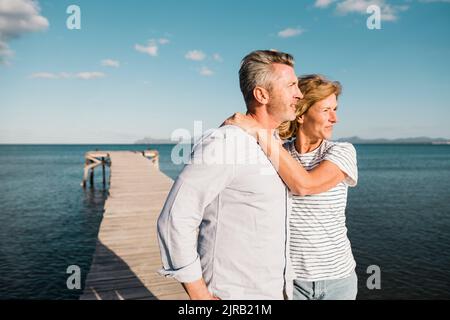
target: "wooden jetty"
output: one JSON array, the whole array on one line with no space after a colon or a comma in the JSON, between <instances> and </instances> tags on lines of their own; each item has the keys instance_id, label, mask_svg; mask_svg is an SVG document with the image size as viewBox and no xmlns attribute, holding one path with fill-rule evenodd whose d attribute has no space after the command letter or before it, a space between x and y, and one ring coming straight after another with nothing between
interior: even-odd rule
<instances>
[{"instance_id":1,"label":"wooden jetty","mask_svg":"<svg viewBox=\"0 0 450 320\"><path fill-rule=\"evenodd\" d=\"M132 152L128 151L97 151L85 153L86 162L82 185L86 186L89 173L93 184L93 171L95 167L102 166L104 178L104 165L110 165L110 178L109 195L105 203L103 218L100 226L96 248L91 267L85 281L84 292L79 299L83 300L164 299L189 299L182 287L177 281L160 276L157 271L161 266L160 252L157 240L156 221L173 181L159 170L158 165L159 161L157 151Z\"/></svg>"}]
</instances>

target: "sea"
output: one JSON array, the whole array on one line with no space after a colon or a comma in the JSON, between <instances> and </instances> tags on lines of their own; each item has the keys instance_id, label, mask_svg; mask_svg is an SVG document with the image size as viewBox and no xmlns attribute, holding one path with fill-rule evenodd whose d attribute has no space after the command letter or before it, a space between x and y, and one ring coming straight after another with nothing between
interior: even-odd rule
<instances>
[{"instance_id":1,"label":"sea","mask_svg":"<svg viewBox=\"0 0 450 320\"><path fill-rule=\"evenodd\" d=\"M160 154L160 170L174 180L184 166L172 164L171 153L174 145L134 145L0 145L0 299L78 299L83 290L83 284L93 258L97 236L102 217L104 203L108 195L108 183L103 186L101 170L97 170L93 187L81 188L85 152L97 150L134 150L157 149ZM450 145L362 145L356 145L359 175L358 186L349 189L347 209L346 213L348 233L357 265L358 283L358 299L450 299ZM81 288L68 286L68 280L73 272L72 266L76 266L81 273Z\"/></svg>"}]
</instances>

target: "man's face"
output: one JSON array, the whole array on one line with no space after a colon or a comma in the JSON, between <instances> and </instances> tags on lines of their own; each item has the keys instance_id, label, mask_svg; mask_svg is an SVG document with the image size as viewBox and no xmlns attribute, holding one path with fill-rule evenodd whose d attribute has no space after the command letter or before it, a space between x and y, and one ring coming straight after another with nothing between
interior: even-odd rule
<instances>
[{"instance_id":1,"label":"man's face","mask_svg":"<svg viewBox=\"0 0 450 320\"><path fill-rule=\"evenodd\" d=\"M294 120L296 116L296 107L298 100L303 97L298 85L298 81L293 68L287 65L286 64L273 64L272 88L269 92L269 102L267 105L267 110L270 115L281 123L281 122Z\"/></svg>"}]
</instances>

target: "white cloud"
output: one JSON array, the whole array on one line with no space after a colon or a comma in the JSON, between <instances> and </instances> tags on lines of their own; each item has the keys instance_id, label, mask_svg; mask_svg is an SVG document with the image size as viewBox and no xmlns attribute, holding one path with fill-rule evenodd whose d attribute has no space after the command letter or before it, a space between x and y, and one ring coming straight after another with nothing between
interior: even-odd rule
<instances>
[{"instance_id":1,"label":"white cloud","mask_svg":"<svg viewBox=\"0 0 450 320\"><path fill-rule=\"evenodd\" d=\"M278 31L278 36L283 38L292 37L302 34L304 31L304 30L297 28L288 28L283 30L279 32Z\"/></svg>"},{"instance_id":2,"label":"white cloud","mask_svg":"<svg viewBox=\"0 0 450 320\"><path fill-rule=\"evenodd\" d=\"M76 78L87 80L101 78L105 77L105 74L101 72L80 72L75 75L75 79Z\"/></svg>"},{"instance_id":3,"label":"white cloud","mask_svg":"<svg viewBox=\"0 0 450 320\"><path fill-rule=\"evenodd\" d=\"M8 64L8 58L14 55L12 49L11 51L7 43L0 40L0 64Z\"/></svg>"},{"instance_id":4,"label":"white cloud","mask_svg":"<svg viewBox=\"0 0 450 320\"><path fill-rule=\"evenodd\" d=\"M40 9L38 4L36 1L26 0L0 0L0 32L2 36L8 39L18 37L24 33L44 30L48 28L49 24L48 20L44 17L40 15Z\"/></svg>"},{"instance_id":5,"label":"white cloud","mask_svg":"<svg viewBox=\"0 0 450 320\"><path fill-rule=\"evenodd\" d=\"M193 50L186 53L185 58L189 60L200 61L204 60L206 56L202 51L197 50Z\"/></svg>"},{"instance_id":6,"label":"white cloud","mask_svg":"<svg viewBox=\"0 0 450 320\"><path fill-rule=\"evenodd\" d=\"M214 74L214 72L208 68L204 66L203 66L200 71L200 74L204 76L210 76Z\"/></svg>"},{"instance_id":7,"label":"white cloud","mask_svg":"<svg viewBox=\"0 0 450 320\"><path fill-rule=\"evenodd\" d=\"M75 77L71 74L66 72L61 72L60 74L59 72L58 78L67 79Z\"/></svg>"},{"instance_id":8,"label":"white cloud","mask_svg":"<svg viewBox=\"0 0 450 320\"><path fill-rule=\"evenodd\" d=\"M38 78L43 79L57 79L60 77L57 74L45 72L37 72L39 73L34 73L29 76L29 78L34 79Z\"/></svg>"},{"instance_id":9,"label":"white cloud","mask_svg":"<svg viewBox=\"0 0 450 320\"><path fill-rule=\"evenodd\" d=\"M315 7L324 8L328 7L329 5L335 1L337 0L316 0L316 1L314 5Z\"/></svg>"},{"instance_id":10,"label":"white cloud","mask_svg":"<svg viewBox=\"0 0 450 320\"><path fill-rule=\"evenodd\" d=\"M19 37L26 33L45 30L48 28L49 24L48 20L44 17L40 15L40 8L37 1L27 0L0 0L0 63L6 63L8 57L12 57L13 53L9 48L8 41Z\"/></svg>"},{"instance_id":11,"label":"white cloud","mask_svg":"<svg viewBox=\"0 0 450 320\"><path fill-rule=\"evenodd\" d=\"M378 1L362 0L346 0L339 3L338 3L336 8L338 13L345 14L355 12L361 13L365 14L366 12L367 7L372 4L376 4L379 5Z\"/></svg>"},{"instance_id":12,"label":"white cloud","mask_svg":"<svg viewBox=\"0 0 450 320\"><path fill-rule=\"evenodd\" d=\"M135 45L135 48L138 52L145 53L151 56L157 56L158 54L158 47L154 42L150 42L147 46L143 46L138 44Z\"/></svg>"},{"instance_id":13,"label":"white cloud","mask_svg":"<svg viewBox=\"0 0 450 320\"><path fill-rule=\"evenodd\" d=\"M163 45L170 43L170 40L166 38L161 38L156 40L151 38L148 42L147 46L145 46L138 44L135 45L135 50L139 51L137 52L145 53L151 56L158 56L158 52L159 48L158 44Z\"/></svg>"},{"instance_id":14,"label":"white cloud","mask_svg":"<svg viewBox=\"0 0 450 320\"><path fill-rule=\"evenodd\" d=\"M105 59L101 61L101 65L103 66L110 67L116 67L116 68L120 66L120 62L116 60L110 59Z\"/></svg>"},{"instance_id":15,"label":"white cloud","mask_svg":"<svg viewBox=\"0 0 450 320\"><path fill-rule=\"evenodd\" d=\"M214 54L213 55L213 59L218 62L223 62L223 59L220 54L216 53Z\"/></svg>"},{"instance_id":16,"label":"white cloud","mask_svg":"<svg viewBox=\"0 0 450 320\"><path fill-rule=\"evenodd\" d=\"M85 80L89 80L93 79L102 78L106 76L104 73L100 72L81 72L73 74L65 72L57 73L42 72L38 72L30 75L29 78L34 79L68 79L72 78Z\"/></svg>"},{"instance_id":17,"label":"white cloud","mask_svg":"<svg viewBox=\"0 0 450 320\"><path fill-rule=\"evenodd\" d=\"M159 43L163 45L166 44L170 43L170 40L166 38L160 38L158 41Z\"/></svg>"},{"instance_id":18,"label":"white cloud","mask_svg":"<svg viewBox=\"0 0 450 320\"><path fill-rule=\"evenodd\" d=\"M389 4L384 0L345 0L338 3L336 7L336 11L340 14L355 13L359 13L365 15L367 15L366 9L371 5L376 5L380 7L381 13L381 19L385 21L394 21L398 19L398 12L407 10L409 6L403 5L393 5Z\"/></svg>"}]
</instances>

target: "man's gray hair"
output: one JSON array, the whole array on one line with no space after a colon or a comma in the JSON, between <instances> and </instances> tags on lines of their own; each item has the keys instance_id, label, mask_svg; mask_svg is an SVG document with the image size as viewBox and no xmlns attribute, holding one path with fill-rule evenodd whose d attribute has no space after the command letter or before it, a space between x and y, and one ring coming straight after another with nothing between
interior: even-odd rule
<instances>
[{"instance_id":1,"label":"man's gray hair","mask_svg":"<svg viewBox=\"0 0 450 320\"><path fill-rule=\"evenodd\" d=\"M277 63L288 65L292 67L294 66L294 59L292 55L285 53L272 50L258 50L250 53L242 59L239 74L240 88L248 109L254 98L253 91L256 86L260 86L268 90L272 89L271 88L272 75L273 69L272 64Z\"/></svg>"}]
</instances>

